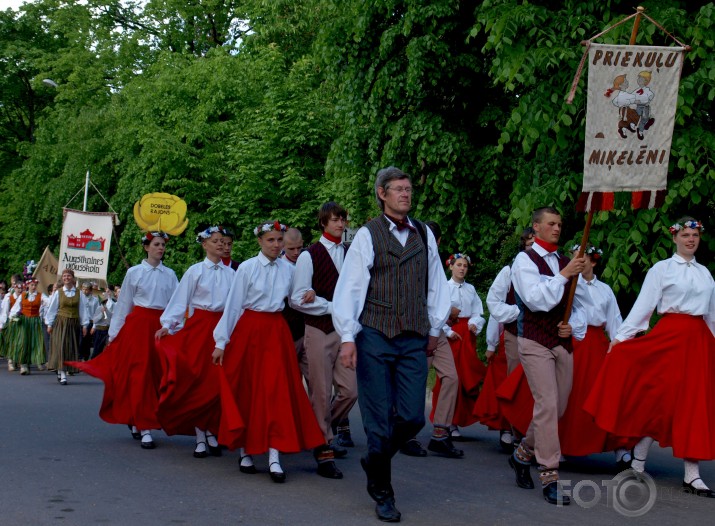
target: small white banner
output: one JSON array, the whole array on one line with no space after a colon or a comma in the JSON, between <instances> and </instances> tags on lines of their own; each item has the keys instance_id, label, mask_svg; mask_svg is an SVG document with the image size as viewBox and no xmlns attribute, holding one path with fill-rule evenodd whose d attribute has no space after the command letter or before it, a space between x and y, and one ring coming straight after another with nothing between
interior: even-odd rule
<instances>
[{"instance_id":1,"label":"small white banner","mask_svg":"<svg viewBox=\"0 0 715 526\"><path fill-rule=\"evenodd\" d=\"M109 261L109 254L112 231L113 213L95 213L64 209L64 218L58 266L60 275L64 269L73 269L77 279L106 280Z\"/></svg>"}]
</instances>

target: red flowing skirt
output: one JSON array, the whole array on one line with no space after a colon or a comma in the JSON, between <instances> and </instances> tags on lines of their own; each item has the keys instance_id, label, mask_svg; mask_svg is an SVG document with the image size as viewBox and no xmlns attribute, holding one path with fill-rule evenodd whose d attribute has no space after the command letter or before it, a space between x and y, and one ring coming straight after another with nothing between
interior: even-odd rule
<instances>
[{"instance_id":1,"label":"red flowing skirt","mask_svg":"<svg viewBox=\"0 0 715 526\"><path fill-rule=\"evenodd\" d=\"M245 310L239 320L224 353L223 366L219 370L221 385L221 418L219 430L219 442L232 449L243 447L247 454L262 454L272 447L284 453L298 452L325 444L325 440L319 427L301 379L295 354L295 348L289 328L280 312L270 313Z\"/></svg>"},{"instance_id":2,"label":"red flowing skirt","mask_svg":"<svg viewBox=\"0 0 715 526\"><path fill-rule=\"evenodd\" d=\"M487 373L479 396L473 410L473 416L481 423L495 430L509 430L510 424L501 411L496 394L497 388L503 383L507 376L507 365L506 354L504 348L504 341L502 335L499 347L492 361L487 368Z\"/></svg>"},{"instance_id":3,"label":"red flowing skirt","mask_svg":"<svg viewBox=\"0 0 715 526\"><path fill-rule=\"evenodd\" d=\"M498 388L496 394L501 412L511 425L515 429L524 436L533 417L534 402L526 376L523 370L523 366L520 363L507 377Z\"/></svg>"},{"instance_id":4,"label":"red flowing skirt","mask_svg":"<svg viewBox=\"0 0 715 526\"><path fill-rule=\"evenodd\" d=\"M662 447L672 447L674 457L695 460L715 460L715 338L702 318L683 314L668 314L663 316L651 332L645 336L619 343L606 358L604 363L583 408L593 416L599 427L617 435L638 438L648 436L658 441Z\"/></svg>"},{"instance_id":5,"label":"red flowing skirt","mask_svg":"<svg viewBox=\"0 0 715 526\"><path fill-rule=\"evenodd\" d=\"M218 367L212 364L212 353L215 347L213 331L223 313L196 309L193 314L178 333L160 339L157 346L164 359L165 366L160 388L160 396L157 416L163 430L169 435L194 435L196 426L202 430L210 430L213 434L218 434L220 415L220 395Z\"/></svg>"},{"instance_id":6,"label":"red flowing skirt","mask_svg":"<svg viewBox=\"0 0 715 526\"><path fill-rule=\"evenodd\" d=\"M486 368L477 355L476 346L476 337L468 329L468 318L459 318L457 322L450 328L461 336L461 340L449 340L454 359L459 381L459 387L453 420L454 425L465 427L474 423L478 420L473 415L474 408L480 391L480 385L486 376ZM432 395L432 404L433 410L429 418L433 419L434 410L437 406L441 384L437 377Z\"/></svg>"},{"instance_id":7,"label":"red flowing skirt","mask_svg":"<svg viewBox=\"0 0 715 526\"><path fill-rule=\"evenodd\" d=\"M66 362L70 365L103 381L105 386L103 399L99 414L102 419L109 423L134 425L141 430L160 428L157 413L160 386L163 367L161 358L155 346L155 332L161 328L159 320L163 310L134 306L115 340L111 342L99 356L87 362Z\"/></svg>"}]
</instances>

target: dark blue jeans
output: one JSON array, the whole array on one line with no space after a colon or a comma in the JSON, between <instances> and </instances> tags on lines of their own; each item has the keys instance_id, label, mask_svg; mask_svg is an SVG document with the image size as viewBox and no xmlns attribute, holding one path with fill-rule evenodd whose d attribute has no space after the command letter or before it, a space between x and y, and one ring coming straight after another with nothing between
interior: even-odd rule
<instances>
[{"instance_id":1,"label":"dark blue jeans","mask_svg":"<svg viewBox=\"0 0 715 526\"><path fill-rule=\"evenodd\" d=\"M405 442L416 435L425 424L425 405L427 370L427 359L425 351L428 339L416 333L403 333L393 338L389 338L379 331L366 326L356 337L358 398L368 445L368 464L374 469L367 476L390 483L390 460Z\"/></svg>"}]
</instances>

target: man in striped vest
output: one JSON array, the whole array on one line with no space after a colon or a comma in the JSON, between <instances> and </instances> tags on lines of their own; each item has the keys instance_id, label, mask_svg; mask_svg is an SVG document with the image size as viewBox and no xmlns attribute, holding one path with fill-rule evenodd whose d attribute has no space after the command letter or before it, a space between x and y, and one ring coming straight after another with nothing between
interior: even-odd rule
<instances>
[{"instance_id":1,"label":"man in striped vest","mask_svg":"<svg viewBox=\"0 0 715 526\"><path fill-rule=\"evenodd\" d=\"M576 298L568 324L563 322L571 281L584 269L586 257L570 259L557 253L562 224L560 213L550 206L534 210L532 217L535 238L531 250L520 252L515 259L511 271L516 301L520 311L517 321L517 341L519 357L534 398L533 418L525 436L509 460L510 466L514 469L518 486L527 489L534 487L529 471L532 456L536 455L543 495L548 503L565 505L569 504L569 497L564 495L558 487L558 471L561 454L558 432L558 420L565 410L571 388L573 367L571 336L581 340L585 336L586 324Z\"/></svg>"},{"instance_id":2,"label":"man in striped vest","mask_svg":"<svg viewBox=\"0 0 715 526\"><path fill-rule=\"evenodd\" d=\"M396 507L391 480L391 459L404 443L423 427L427 370L427 352L433 351L450 309L448 286L433 234L424 224L409 218L413 188L410 175L394 167L379 170L375 183L376 199L383 213L359 229L346 256L333 297L333 323L341 339L340 359L346 367L356 368L359 402L368 444L368 454L360 461L367 476L367 492L376 502L376 512L379 519L388 522L398 522L402 516Z\"/></svg>"},{"instance_id":3,"label":"man in striped vest","mask_svg":"<svg viewBox=\"0 0 715 526\"><path fill-rule=\"evenodd\" d=\"M333 461L334 457L339 458L347 455L347 450L334 440L333 429L340 425L344 437L346 428L349 436L349 424L348 415L357 400L357 384L355 371L344 366L338 359L340 339L332 323L332 304L334 291L347 249L341 240L347 220L347 211L335 202L328 202L321 206L318 216L322 234L318 242L312 245L297 258L290 299L291 307L304 315L305 331L303 342L307 364L309 392L311 403L320 427L330 449L321 448L314 452L318 463L318 473L327 478L342 478L342 474Z\"/></svg>"}]
</instances>

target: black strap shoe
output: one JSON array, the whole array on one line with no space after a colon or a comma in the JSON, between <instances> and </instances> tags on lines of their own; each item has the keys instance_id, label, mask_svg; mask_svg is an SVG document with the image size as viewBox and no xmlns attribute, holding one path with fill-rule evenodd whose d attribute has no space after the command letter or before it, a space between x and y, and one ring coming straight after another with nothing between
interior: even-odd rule
<instances>
[{"instance_id":1,"label":"black strap shoe","mask_svg":"<svg viewBox=\"0 0 715 526\"><path fill-rule=\"evenodd\" d=\"M709 498L715 498L715 492L710 489L700 489L693 486L693 483L697 480L703 480L699 478L697 478L689 483L683 481L683 491L698 496Z\"/></svg>"},{"instance_id":2,"label":"black strap shoe","mask_svg":"<svg viewBox=\"0 0 715 526\"><path fill-rule=\"evenodd\" d=\"M508 462L516 474L516 482L518 487L525 489L534 489L534 484L530 474L530 464L525 464L520 462L515 459L513 454L509 457Z\"/></svg>"},{"instance_id":3,"label":"black strap shoe","mask_svg":"<svg viewBox=\"0 0 715 526\"><path fill-rule=\"evenodd\" d=\"M400 449L401 453L409 456L418 457L427 457L427 451L421 446L420 442L414 438L407 441Z\"/></svg>"},{"instance_id":4,"label":"black strap shoe","mask_svg":"<svg viewBox=\"0 0 715 526\"><path fill-rule=\"evenodd\" d=\"M428 445L428 450L434 453L450 458L463 458L464 454L464 451L455 447L449 438L439 439L432 438Z\"/></svg>"},{"instance_id":5,"label":"black strap shoe","mask_svg":"<svg viewBox=\"0 0 715 526\"><path fill-rule=\"evenodd\" d=\"M570 497L564 494L558 487L558 481L553 481L542 488L544 499L551 504L560 505L565 506L570 504Z\"/></svg>"},{"instance_id":6,"label":"black strap shoe","mask_svg":"<svg viewBox=\"0 0 715 526\"><path fill-rule=\"evenodd\" d=\"M378 519L384 522L400 522L401 518L401 514L395 506L395 501L393 497L389 497L376 503L375 511Z\"/></svg>"}]
</instances>

